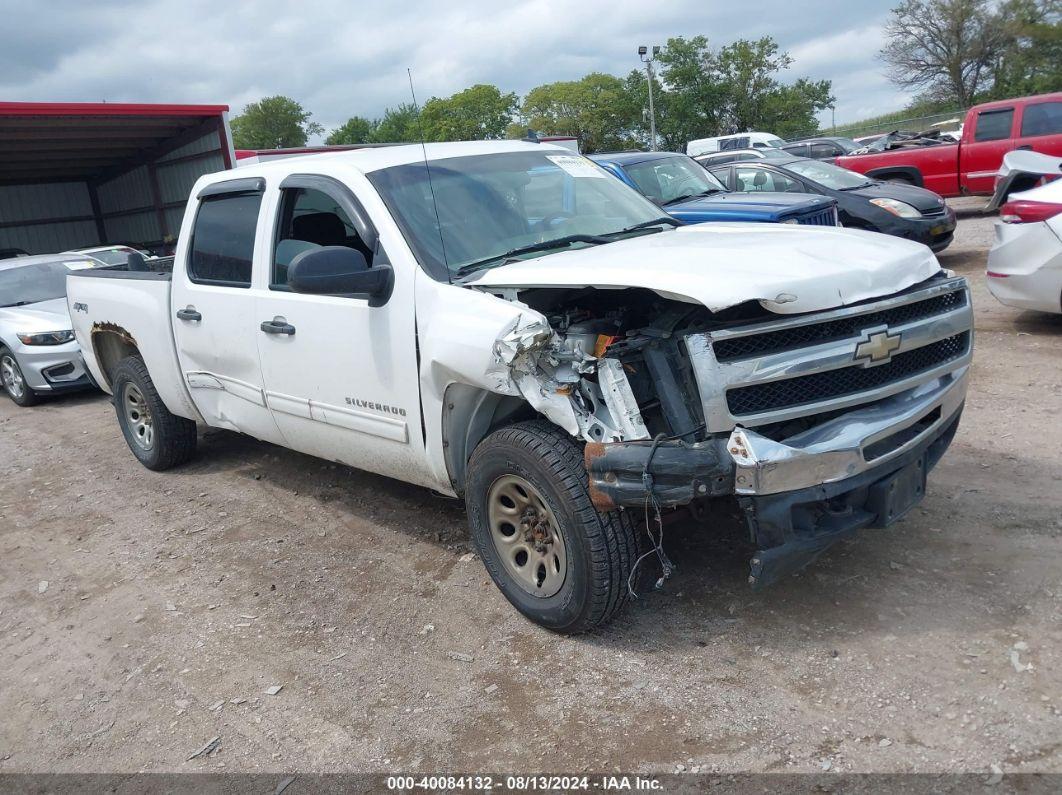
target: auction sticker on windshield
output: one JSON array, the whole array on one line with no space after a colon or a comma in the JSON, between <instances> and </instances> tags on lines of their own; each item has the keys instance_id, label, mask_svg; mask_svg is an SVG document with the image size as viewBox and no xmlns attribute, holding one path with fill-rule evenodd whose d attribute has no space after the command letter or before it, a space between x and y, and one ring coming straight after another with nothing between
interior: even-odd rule
<instances>
[{"instance_id":1,"label":"auction sticker on windshield","mask_svg":"<svg viewBox=\"0 0 1062 795\"><path fill-rule=\"evenodd\" d=\"M547 155L548 159L573 177L582 178L606 178L606 172L591 161L583 157L574 155Z\"/></svg>"}]
</instances>

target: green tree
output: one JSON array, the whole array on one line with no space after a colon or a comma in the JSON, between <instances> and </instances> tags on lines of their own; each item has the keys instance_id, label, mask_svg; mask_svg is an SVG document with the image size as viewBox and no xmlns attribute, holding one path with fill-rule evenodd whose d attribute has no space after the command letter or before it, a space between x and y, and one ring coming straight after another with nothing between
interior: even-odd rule
<instances>
[{"instance_id":1,"label":"green tree","mask_svg":"<svg viewBox=\"0 0 1062 795\"><path fill-rule=\"evenodd\" d=\"M1062 90L1062 0L1009 0L1001 9L1009 41L993 69L993 85L988 98L994 99L1053 92Z\"/></svg>"},{"instance_id":2,"label":"green tree","mask_svg":"<svg viewBox=\"0 0 1062 795\"><path fill-rule=\"evenodd\" d=\"M576 136L579 140L581 149L586 153L629 146L636 141L640 125L640 110L632 98L625 82L617 77L601 73L591 73L576 81L564 81L542 85L532 89L525 98L521 110L525 126L545 134Z\"/></svg>"},{"instance_id":3,"label":"green tree","mask_svg":"<svg viewBox=\"0 0 1062 795\"><path fill-rule=\"evenodd\" d=\"M353 116L345 123L331 132L325 140L326 145L344 145L363 144L373 142L375 138L378 122L359 116Z\"/></svg>"},{"instance_id":4,"label":"green tree","mask_svg":"<svg viewBox=\"0 0 1062 795\"><path fill-rule=\"evenodd\" d=\"M502 138L517 109L518 99L515 93L503 94L495 85L477 84L445 99L431 98L425 103L421 115L425 139L432 141L482 140Z\"/></svg>"},{"instance_id":5,"label":"green tree","mask_svg":"<svg viewBox=\"0 0 1062 795\"><path fill-rule=\"evenodd\" d=\"M416 106L409 104L402 104L397 107L386 109L382 118L376 122L376 128L373 140L379 143L408 143L422 141Z\"/></svg>"},{"instance_id":6,"label":"green tree","mask_svg":"<svg viewBox=\"0 0 1062 795\"><path fill-rule=\"evenodd\" d=\"M311 113L304 110L300 104L291 98L277 95L246 105L242 113L231 120L234 147L242 149L267 149L305 146L309 136L324 133L321 125L311 120Z\"/></svg>"}]
</instances>

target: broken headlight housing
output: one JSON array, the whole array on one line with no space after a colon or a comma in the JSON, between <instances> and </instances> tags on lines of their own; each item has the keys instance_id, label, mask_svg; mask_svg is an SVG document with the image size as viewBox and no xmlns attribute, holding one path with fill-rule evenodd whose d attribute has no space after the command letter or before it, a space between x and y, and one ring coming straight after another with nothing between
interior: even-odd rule
<instances>
[{"instance_id":1,"label":"broken headlight housing","mask_svg":"<svg viewBox=\"0 0 1062 795\"><path fill-rule=\"evenodd\" d=\"M75 338L72 330L61 330L55 331L31 333L24 333L20 332L16 334L19 340L25 345L60 345L71 341Z\"/></svg>"}]
</instances>

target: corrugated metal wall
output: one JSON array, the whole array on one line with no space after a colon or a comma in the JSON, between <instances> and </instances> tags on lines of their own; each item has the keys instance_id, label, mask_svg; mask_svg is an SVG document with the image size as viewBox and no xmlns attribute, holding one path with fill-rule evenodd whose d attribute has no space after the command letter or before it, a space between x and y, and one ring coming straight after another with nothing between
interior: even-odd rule
<instances>
[{"instance_id":1,"label":"corrugated metal wall","mask_svg":"<svg viewBox=\"0 0 1062 795\"><path fill-rule=\"evenodd\" d=\"M32 253L49 253L93 245L99 242L87 184L82 182L10 186L0 186L0 221L8 222L33 221L54 218L86 218L86 220L68 221L60 223L36 223L0 229L0 248L19 248Z\"/></svg>"},{"instance_id":2,"label":"corrugated metal wall","mask_svg":"<svg viewBox=\"0 0 1062 795\"><path fill-rule=\"evenodd\" d=\"M161 242L164 237L155 203L149 167L145 164L96 187L107 239L99 240L93 213L88 185L84 183L70 183L0 186L0 222L36 221L52 218L79 219L60 223L38 223L0 228L0 248L15 247L34 253L47 253L108 243L127 243L136 245ZM195 182L201 175L225 169L217 133L212 131L157 160L154 165L159 191L159 198L168 236L175 239L179 231L185 203Z\"/></svg>"}]
</instances>

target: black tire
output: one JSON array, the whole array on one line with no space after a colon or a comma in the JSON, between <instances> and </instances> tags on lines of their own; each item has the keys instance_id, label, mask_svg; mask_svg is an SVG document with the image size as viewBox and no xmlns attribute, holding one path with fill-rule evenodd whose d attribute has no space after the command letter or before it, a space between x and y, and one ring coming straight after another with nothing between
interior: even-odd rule
<instances>
[{"instance_id":1,"label":"black tire","mask_svg":"<svg viewBox=\"0 0 1062 795\"><path fill-rule=\"evenodd\" d=\"M473 541L492 579L514 607L533 622L559 633L577 634L606 624L625 606L628 598L628 581L639 551L637 533L629 511L599 512L590 501L582 447L563 431L544 421L530 421L500 429L481 442L471 456L467 472L465 497ZM521 583L503 558L495 539L500 531L492 529L490 499L492 489L515 478L531 485L558 525L565 560L562 584L556 593L545 596L527 592L528 582ZM525 524L513 528L514 538L519 538Z\"/></svg>"},{"instance_id":2,"label":"black tire","mask_svg":"<svg viewBox=\"0 0 1062 795\"><path fill-rule=\"evenodd\" d=\"M172 414L158 395L144 362L139 356L130 356L121 360L115 368L112 383L117 418L128 445L136 458L148 469L162 471L190 460L195 453L197 437L196 424L192 421Z\"/></svg>"},{"instance_id":3,"label":"black tire","mask_svg":"<svg viewBox=\"0 0 1062 795\"><path fill-rule=\"evenodd\" d=\"M883 180L887 183L908 186L913 186L915 185L914 181L909 178L900 176L892 176Z\"/></svg>"},{"instance_id":4,"label":"black tire","mask_svg":"<svg viewBox=\"0 0 1062 795\"><path fill-rule=\"evenodd\" d=\"M26 384L20 365L12 352L5 346L0 346L0 368L12 367L15 380L10 383L6 373L2 379L3 390L16 405L23 407L30 407L40 402L40 397L33 389Z\"/></svg>"}]
</instances>

